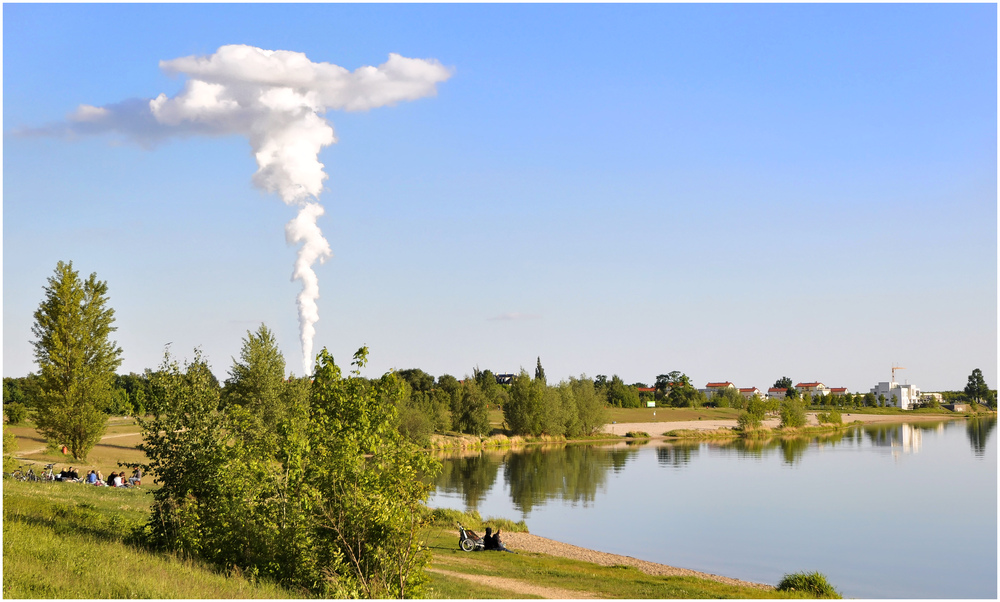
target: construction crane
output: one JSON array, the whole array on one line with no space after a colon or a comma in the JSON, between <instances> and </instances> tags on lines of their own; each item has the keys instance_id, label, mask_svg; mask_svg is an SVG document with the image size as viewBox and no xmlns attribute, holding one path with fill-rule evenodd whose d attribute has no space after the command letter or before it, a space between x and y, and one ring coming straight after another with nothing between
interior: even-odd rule
<instances>
[{"instance_id":1,"label":"construction crane","mask_svg":"<svg viewBox=\"0 0 1000 602\"><path fill-rule=\"evenodd\" d=\"M905 367L897 366L893 365L892 368L892 382L895 383L895 371L897 370L906 369Z\"/></svg>"}]
</instances>

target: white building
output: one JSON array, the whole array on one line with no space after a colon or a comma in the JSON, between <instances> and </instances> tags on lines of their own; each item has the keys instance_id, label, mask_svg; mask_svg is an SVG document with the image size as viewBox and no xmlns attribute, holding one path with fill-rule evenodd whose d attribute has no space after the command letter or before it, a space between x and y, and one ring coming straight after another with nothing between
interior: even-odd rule
<instances>
[{"instance_id":1,"label":"white building","mask_svg":"<svg viewBox=\"0 0 1000 602\"><path fill-rule=\"evenodd\" d=\"M784 399L787 394L787 388L782 388L772 387L768 389L767 396L768 399Z\"/></svg>"},{"instance_id":2,"label":"white building","mask_svg":"<svg viewBox=\"0 0 1000 602\"><path fill-rule=\"evenodd\" d=\"M920 401L921 393L919 389L913 385L893 382L880 382L877 386L872 388L871 391L877 398L881 395L885 398L886 404L908 410L912 408L914 404Z\"/></svg>"},{"instance_id":3,"label":"white building","mask_svg":"<svg viewBox=\"0 0 1000 602\"><path fill-rule=\"evenodd\" d=\"M729 389L736 389L736 386L727 380L726 382L709 382L704 389L699 390L710 400L715 394L720 393L724 390Z\"/></svg>"}]
</instances>

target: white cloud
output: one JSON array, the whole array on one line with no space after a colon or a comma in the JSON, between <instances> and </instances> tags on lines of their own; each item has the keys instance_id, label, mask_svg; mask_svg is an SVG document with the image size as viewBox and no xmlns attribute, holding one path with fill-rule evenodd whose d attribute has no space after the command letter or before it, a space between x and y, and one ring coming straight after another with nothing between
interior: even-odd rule
<instances>
[{"instance_id":1,"label":"white cloud","mask_svg":"<svg viewBox=\"0 0 1000 602\"><path fill-rule=\"evenodd\" d=\"M132 99L102 107L81 104L65 123L19 133L26 134L60 135L118 133L146 147L173 136L240 134L248 139L258 166L252 180L257 187L277 194L287 204L299 207L299 215L285 227L288 243L301 244L292 277L304 285L298 299L301 335L306 372L311 371L310 359L319 291L313 264L331 257L330 247L315 222L324 211L317 201L327 176L318 157L320 150L336 142L335 130L322 114L331 109L360 111L436 94L436 85L450 78L452 72L435 60L407 58L394 53L379 67L364 66L352 71L331 63L310 61L303 53L284 50L267 50L245 45L227 45L208 56L189 56L160 62L160 69L189 78L180 93L173 97L162 94L151 100Z\"/></svg>"}]
</instances>

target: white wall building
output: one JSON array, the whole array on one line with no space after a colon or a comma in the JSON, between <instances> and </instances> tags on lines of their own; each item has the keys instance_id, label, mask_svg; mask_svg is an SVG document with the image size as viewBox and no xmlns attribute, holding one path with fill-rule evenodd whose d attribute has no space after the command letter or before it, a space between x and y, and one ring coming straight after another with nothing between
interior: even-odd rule
<instances>
[{"instance_id":1,"label":"white wall building","mask_svg":"<svg viewBox=\"0 0 1000 602\"><path fill-rule=\"evenodd\" d=\"M919 401L921 396L921 391L916 386L908 384L902 384L894 382L880 382L877 386L872 388L871 391L877 398L881 395L885 397L887 405L889 405L907 410L912 409L913 405Z\"/></svg>"}]
</instances>

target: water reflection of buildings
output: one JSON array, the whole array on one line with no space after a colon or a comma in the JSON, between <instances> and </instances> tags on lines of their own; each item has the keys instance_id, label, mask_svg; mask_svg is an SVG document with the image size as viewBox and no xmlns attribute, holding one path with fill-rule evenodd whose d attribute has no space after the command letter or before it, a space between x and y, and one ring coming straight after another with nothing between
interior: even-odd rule
<instances>
[{"instance_id":1,"label":"water reflection of buildings","mask_svg":"<svg viewBox=\"0 0 1000 602\"><path fill-rule=\"evenodd\" d=\"M887 447L895 459L905 454L918 453L922 446L922 435L924 430L934 430L938 432L943 432L945 424L941 423L933 425L913 425L904 423L899 425L883 426L872 426L866 427L866 432L872 445L876 447Z\"/></svg>"}]
</instances>

